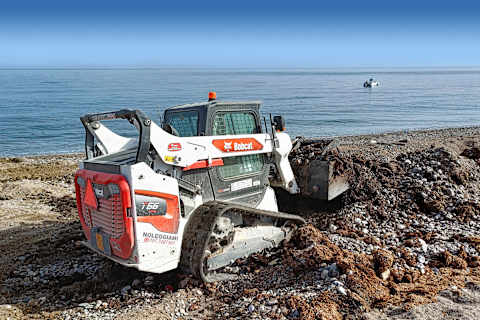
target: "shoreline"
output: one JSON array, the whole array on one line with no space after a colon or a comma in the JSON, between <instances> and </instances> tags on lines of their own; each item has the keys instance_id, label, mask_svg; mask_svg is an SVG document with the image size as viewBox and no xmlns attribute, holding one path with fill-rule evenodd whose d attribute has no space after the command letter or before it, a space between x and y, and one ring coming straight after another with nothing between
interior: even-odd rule
<instances>
[{"instance_id":1,"label":"shoreline","mask_svg":"<svg viewBox=\"0 0 480 320\"><path fill-rule=\"evenodd\" d=\"M474 126L468 126L448 127L411 129L388 131L379 133L357 134L353 134L333 136L317 136L313 137L295 136L291 136L292 140L294 140L299 137L315 140L315 139L326 140L337 140L347 142L358 140L363 140L377 138L391 138L389 139L398 138L404 136L413 135L415 136L422 135L426 137L435 137L435 135L444 136L447 132L454 133L454 136L458 136L461 134L473 134L480 133L480 125ZM43 154L37 153L31 154L27 153L23 153L15 155L1 155L0 160L8 160L14 158L47 158L57 156L83 156L85 151L60 152L60 153L52 151Z\"/></svg>"}]
</instances>

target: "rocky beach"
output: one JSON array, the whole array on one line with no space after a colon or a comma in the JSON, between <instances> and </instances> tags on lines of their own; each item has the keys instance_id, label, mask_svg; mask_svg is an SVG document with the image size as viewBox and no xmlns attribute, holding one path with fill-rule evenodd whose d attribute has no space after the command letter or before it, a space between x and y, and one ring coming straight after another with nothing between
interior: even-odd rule
<instances>
[{"instance_id":1,"label":"rocky beach","mask_svg":"<svg viewBox=\"0 0 480 320\"><path fill-rule=\"evenodd\" d=\"M338 137L332 140L308 140L297 143L290 160L298 179L302 179L302 168L312 160L334 160L336 173L347 176L351 188L333 201L327 202L281 193L277 195L280 211L301 215L308 221L280 248L237 261L225 271L238 275L235 280L204 284L177 270L162 274L149 274L118 265L82 247L83 234L77 217L73 178L81 154L0 158L0 318L21 319L212 319L480 319L480 127L464 128L391 133L376 135Z\"/></svg>"}]
</instances>

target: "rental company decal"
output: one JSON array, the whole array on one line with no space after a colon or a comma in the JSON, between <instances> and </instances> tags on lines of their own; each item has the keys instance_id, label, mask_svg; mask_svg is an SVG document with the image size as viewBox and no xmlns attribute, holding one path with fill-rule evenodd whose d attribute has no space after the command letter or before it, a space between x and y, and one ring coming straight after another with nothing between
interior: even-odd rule
<instances>
[{"instance_id":1,"label":"rental company decal","mask_svg":"<svg viewBox=\"0 0 480 320\"><path fill-rule=\"evenodd\" d=\"M146 243L155 243L165 245L175 245L178 240L178 236L176 235L166 234L162 234L150 232L143 232L143 236L145 244Z\"/></svg>"},{"instance_id":2,"label":"rental company decal","mask_svg":"<svg viewBox=\"0 0 480 320\"><path fill-rule=\"evenodd\" d=\"M168 146L168 151L173 151L173 152L182 150L182 147L180 143L170 143Z\"/></svg>"}]
</instances>

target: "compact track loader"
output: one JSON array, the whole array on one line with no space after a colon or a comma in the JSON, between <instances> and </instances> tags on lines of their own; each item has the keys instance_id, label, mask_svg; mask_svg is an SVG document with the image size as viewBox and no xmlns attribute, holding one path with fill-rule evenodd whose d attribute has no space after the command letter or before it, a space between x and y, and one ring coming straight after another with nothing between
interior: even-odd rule
<instances>
[{"instance_id":1,"label":"compact track loader","mask_svg":"<svg viewBox=\"0 0 480 320\"><path fill-rule=\"evenodd\" d=\"M86 130L86 159L80 162L80 167L75 176L76 200L81 224L87 240L84 244L93 250L123 265L154 273L160 273L180 267L207 282L225 279L230 276L220 270L238 259L259 251L277 246L292 233L295 227L304 223L302 217L278 212L276 196L271 186L280 187L293 194L300 192L288 159L293 144L285 130L284 120L279 115L270 120L270 131L260 115L260 102L220 102L211 97L211 101L172 107L165 111L161 127L156 124L139 110L126 110L82 116L81 120ZM121 136L106 127L104 120L125 119L137 128L138 138Z\"/></svg>"}]
</instances>

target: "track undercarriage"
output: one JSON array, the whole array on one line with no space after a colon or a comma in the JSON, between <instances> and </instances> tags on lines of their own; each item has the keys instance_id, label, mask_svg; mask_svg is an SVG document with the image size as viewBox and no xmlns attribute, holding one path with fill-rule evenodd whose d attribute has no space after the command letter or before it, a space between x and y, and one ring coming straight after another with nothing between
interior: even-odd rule
<instances>
[{"instance_id":1,"label":"track undercarriage","mask_svg":"<svg viewBox=\"0 0 480 320\"><path fill-rule=\"evenodd\" d=\"M305 223L304 219L298 216L284 213L261 210L224 202L212 201L199 206L195 211L185 227L182 249L181 265L183 269L206 282L218 281L233 278L231 274L218 272L222 268L231 264L237 259L247 257L253 253L278 246L280 242L288 238L297 226Z\"/></svg>"}]
</instances>

